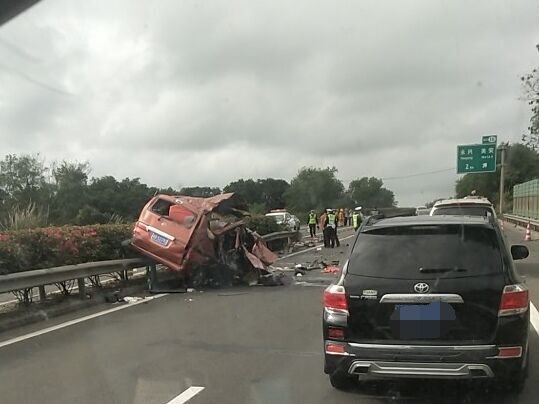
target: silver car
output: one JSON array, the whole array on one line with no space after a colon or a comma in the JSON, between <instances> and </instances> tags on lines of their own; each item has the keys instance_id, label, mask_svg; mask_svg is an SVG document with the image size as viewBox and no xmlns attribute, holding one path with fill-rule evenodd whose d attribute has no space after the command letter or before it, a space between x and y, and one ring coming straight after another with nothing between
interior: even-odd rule
<instances>
[{"instance_id":1,"label":"silver car","mask_svg":"<svg viewBox=\"0 0 539 404\"><path fill-rule=\"evenodd\" d=\"M278 225L283 225L286 229L290 230L299 231L300 227L300 222L298 218L294 215L290 214L289 212L283 211L273 211L265 215L265 216L274 218Z\"/></svg>"}]
</instances>

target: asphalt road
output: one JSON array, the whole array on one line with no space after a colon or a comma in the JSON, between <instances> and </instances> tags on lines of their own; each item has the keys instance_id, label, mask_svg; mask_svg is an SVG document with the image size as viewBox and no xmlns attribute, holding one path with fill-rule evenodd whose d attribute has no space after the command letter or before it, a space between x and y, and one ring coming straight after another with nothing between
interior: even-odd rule
<instances>
[{"instance_id":1,"label":"asphalt road","mask_svg":"<svg viewBox=\"0 0 539 404\"><path fill-rule=\"evenodd\" d=\"M531 335L531 358L530 379L522 396L502 395L487 384L442 382L383 382L360 385L355 391L345 393L333 390L322 370L321 307L322 286L331 282L333 276L316 271L304 276L299 284L274 288L255 287L166 295L148 302L125 308L120 305L105 305L6 333L0 335L0 402L5 403L183 403L191 396L189 403L360 403L410 402L533 403L539 395L539 365L535 363L539 350L539 338L533 328ZM539 305L539 241L528 243L533 255L518 267L526 277L533 301ZM342 260L348 240L344 240L340 249L319 251L314 250L283 259L278 265L288 266L322 257L326 260ZM508 240L523 240L523 233L506 227ZM84 322L86 315L98 316ZM43 329L52 326L64 327L51 330ZM116 312L102 312L113 307ZM65 322L70 320L81 321L74 324Z\"/></svg>"}]
</instances>

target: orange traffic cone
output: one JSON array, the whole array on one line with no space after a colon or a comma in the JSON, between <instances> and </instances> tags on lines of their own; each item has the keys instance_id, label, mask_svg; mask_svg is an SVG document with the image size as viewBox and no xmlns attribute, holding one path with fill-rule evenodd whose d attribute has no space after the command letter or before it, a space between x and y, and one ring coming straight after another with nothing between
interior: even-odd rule
<instances>
[{"instance_id":1,"label":"orange traffic cone","mask_svg":"<svg viewBox=\"0 0 539 404\"><path fill-rule=\"evenodd\" d=\"M531 234L530 223L528 223L526 231L525 240L526 241L531 241Z\"/></svg>"},{"instance_id":2,"label":"orange traffic cone","mask_svg":"<svg viewBox=\"0 0 539 404\"><path fill-rule=\"evenodd\" d=\"M503 231L504 229L504 224L503 219L500 223L501 230Z\"/></svg>"}]
</instances>

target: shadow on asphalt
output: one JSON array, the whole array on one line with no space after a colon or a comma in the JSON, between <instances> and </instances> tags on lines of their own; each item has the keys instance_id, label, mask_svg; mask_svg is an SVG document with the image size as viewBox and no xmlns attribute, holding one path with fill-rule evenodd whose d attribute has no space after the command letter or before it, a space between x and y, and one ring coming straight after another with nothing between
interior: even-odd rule
<instances>
[{"instance_id":1,"label":"shadow on asphalt","mask_svg":"<svg viewBox=\"0 0 539 404\"><path fill-rule=\"evenodd\" d=\"M519 397L496 388L492 383L480 381L446 381L432 380L428 381L422 380L405 380L401 381L380 381L360 382L356 388L343 394L357 397L358 400L367 399L371 402L390 403L452 403L519 403Z\"/></svg>"},{"instance_id":2,"label":"shadow on asphalt","mask_svg":"<svg viewBox=\"0 0 539 404\"><path fill-rule=\"evenodd\" d=\"M526 262L522 261L517 264L517 269L519 274L524 276L529 279L539 279L538 263L528 262Z\"/></svg>"},{"instance_id":3,"label":"shadow on asphalt","mask_svg":"<svg viewBox=\"0 0 539 404\"><path fill-rule=\"evenodd\" d=\"M520 395L504 391L492 381L485 380L465 381L430 380L416 380L412 379L395 381L380 381L360 382L354 390L342 394L352 399L359 401L386 403L418 403L422 404L439 403L483 403L487 404L536 402L537 393L535 391L538 378L536 365L537 349L539 345L539 337L535 331L531 329L529 338L530 356L530 369L524 392Z\"/></svg>"}]
</instances>

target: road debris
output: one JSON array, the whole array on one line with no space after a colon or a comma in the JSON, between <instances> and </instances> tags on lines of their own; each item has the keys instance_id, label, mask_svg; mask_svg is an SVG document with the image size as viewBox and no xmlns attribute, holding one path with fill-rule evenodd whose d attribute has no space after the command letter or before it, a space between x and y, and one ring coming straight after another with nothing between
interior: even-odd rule
<instances>
[{"instance_id":1,"label":"road debris","mask_svg":"<svg viewBox=\"0 0 539 404\"><path fill-rule=\"evenodd\" d=\"M290 281L289 277L287 277L285 273L278 271L274 271L267 274L261 275L260 280L260 284L264 286L282 286L290 283Z\"/></svg>"},{"instance_id":2,"label":"road debris","mask_svg":"<svg viewBox=\"0 0 539 404\"><path fill-rule=\"evenodd\" d=\"M124 298L123 296L123 301L127 303L134 303L145 299L142 297L137 297L125 296Z\"/></svg>"},{"instance_id":3,"label":"road debris","mask_svg":"<svg viewBox=\"0 0 539 404\"><path fill-rule=\"evenodd\" d=\"M325 273L337 273L341 270L336 266L330 265L331 266L327 266L320 272Z\"/></svg>"},{"instance_id":4,"label":"road debris","mask_svg":"<svg viewBox=\"0 0 539 404\"><path fill-rule=\"evenodd\" d=\"M302 269L296 269L294 273L295 277L296 276L300 275L301 276L306 274L306 271Z\"/></svg>"},{"instance_id":5,"label":"road debris","mask_svg":"<svg viewBox=\"0 0 539 404\"><path fill-rule=\"evenodd\" d=\"M132 248L165 266L171 271L182 275L186 286L193 288L231 286L237 284L255 285L259 284L271 286L283 283L281 279L284 274L275 271L269 266L279 258L270 250L259 234L247 228L242 218L248 215L245 204L234 194L230 193L207 198L200 198L184 196L157 195L144 207L136 224L130 244Z\"/></svg>"},{"instance_id":6,"label":"road debris","mask_svg":"<svg viewBox=\"0 0 539 404\"><path fill-rule=\"evenodd\" d=\"M105 302L110 303L115 303L124 301L122 296L121 295L121 291L119 290L115 290L113 291L105 294L104 297Z\"/></svg>"}]
</instances>

